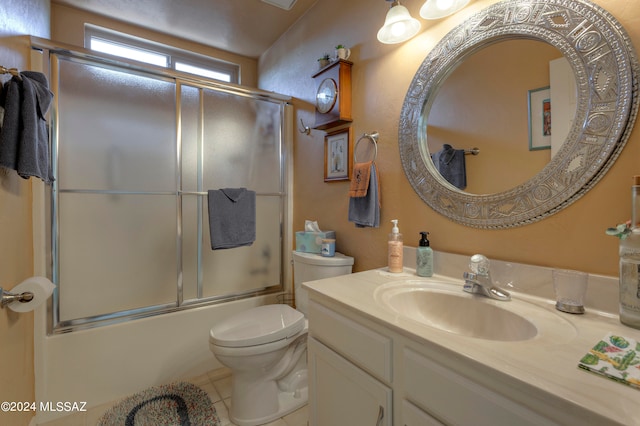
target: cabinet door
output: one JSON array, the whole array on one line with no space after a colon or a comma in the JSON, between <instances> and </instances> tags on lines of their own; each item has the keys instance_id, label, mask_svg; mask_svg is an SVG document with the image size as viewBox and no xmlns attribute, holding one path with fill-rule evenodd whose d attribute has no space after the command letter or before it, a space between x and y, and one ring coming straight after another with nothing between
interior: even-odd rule
<instances>
[{"instance_id":1,"label":"cabinet door","mask_svg":"<svg viewBox=\"0 0 640 426\"><path fill-rule=\"evenodd\" d=\"M313 338L308 337L308 368L310 384L309 391L310 426L344 425L355 426L392 426L392 392L390 388L384 385L365 372Z\"/></svg>"}]
</instances>

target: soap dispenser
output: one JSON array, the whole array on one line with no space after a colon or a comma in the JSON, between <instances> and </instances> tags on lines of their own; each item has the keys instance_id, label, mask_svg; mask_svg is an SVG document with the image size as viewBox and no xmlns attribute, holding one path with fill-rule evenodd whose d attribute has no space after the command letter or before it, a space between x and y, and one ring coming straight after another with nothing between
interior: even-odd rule
<instances>
[{"instance_id":1,"label":"soap dispenser","mask_svg":"<svg viewBox=\"0 0 640 426\"><path fill-rule=\"evenodd\" d=\"M430 246L430 243L427 237L428 232L424 231L420 232L421 236L418 247L416 251L417 255L416 260L416 271L418 276L425 277L431 277L433 274L433 251Z\"/></svg>"},{"instance_id":2,"label":"soap dispenser","mask_svg":"<svg viewBox=\"0 0 640 426\"><path fill-rule=\"evenodd\" d=\"M402 235L399 231L398 224L398 219L390 220L394 225L388 239L388 266L389 272L396 273L403 272L403 244Z\"/></svg>"}]
</instances>

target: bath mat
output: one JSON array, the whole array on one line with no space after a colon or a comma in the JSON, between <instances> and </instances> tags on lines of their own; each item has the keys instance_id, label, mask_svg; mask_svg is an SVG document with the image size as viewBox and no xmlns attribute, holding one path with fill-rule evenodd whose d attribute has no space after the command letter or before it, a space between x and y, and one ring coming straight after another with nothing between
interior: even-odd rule
<instances>
[{"instance_id":1,"label":"bath mat","mask_svg":"<svg viewBox=\"0 0 640 426\"><path fill-rule=\"evenodd\" d=\"M193 384L185 382L177 382L166 385L155 386L130 396L119 402L105 412L98 422L98 426L216 426L221 423L213 405L206 392Z\"/></svg>"}]
</instances>

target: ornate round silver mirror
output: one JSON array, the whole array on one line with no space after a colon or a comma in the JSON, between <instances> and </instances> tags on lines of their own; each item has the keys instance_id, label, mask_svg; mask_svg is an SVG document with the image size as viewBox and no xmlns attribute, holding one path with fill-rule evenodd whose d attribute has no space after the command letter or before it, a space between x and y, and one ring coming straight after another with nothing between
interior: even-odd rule
<instances>
[{"instance_id":1,"label":"ornate round silver mirror","mask_svg":"<svg viewBox=\"0 0 640 426\"><path fill-rule=\"evenodd\" d=\"M585 0L506 0L495 4L476 14L451 31L437 44L418 69L406 95L399 122L399 145L402 164L409 182L424 202L441 214L459 223L478 228L508 228L538 221L568 206L594 186L612 165L626 143L636 118L638 106L638 59L628 36L616 19L603 9ZM461 190L443 176L432 160L434 140L463 148L472 148L461 134L427 131L440 107L437 100L446 80L464 63L472 60L475 55L498 44L522 39L549 46L564 57L573 76L575 107L566 119L552 121L554 128L565 127L557 152L536 171L511 187L487 194L482 188L472 193ZM493 173L503 180L511 173L492 169L485 173ZM505 123L492 125L499 134L509 127ZM526 106L528 96L536 96L535 90L520 94ZM526 138L509 142L515 144L532 144ZM467 161L467 168L473 168L473 157ZM480 148L480 156L491 153ZM518 161L530 162L530 157ZM465 120L464 114L455 119ZM432 140L428 144L427 133Z\"/></svg>"}]
</instances>

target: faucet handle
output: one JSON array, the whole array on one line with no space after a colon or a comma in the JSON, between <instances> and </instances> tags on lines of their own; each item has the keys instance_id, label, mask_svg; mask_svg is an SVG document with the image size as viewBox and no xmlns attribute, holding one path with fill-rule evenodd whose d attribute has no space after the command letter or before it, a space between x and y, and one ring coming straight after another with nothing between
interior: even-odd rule
<instances>
[{"instance_id":1,"label":"faucet handle","mask_svg":"<svg viewBox=\"0 0 640 426\"><path fill-rule=\"evenodd\" d=\"M471 257L469 265L471 271L477 274L484 275L489 275L490 264L489 259L485 256L481 254L476 254Z\"/></svg>"},{"instance_id":2,"label":"faucet handle","mask_svg":"<svg viewBox=\"0 0 640 426\"><path fill-rule=\"evenodd\" d=\"M466 280L475 280L477 279L477 275L478 274L465 271L464 273L463 271L463 278Z\"/></svg>"}]
</instances>

